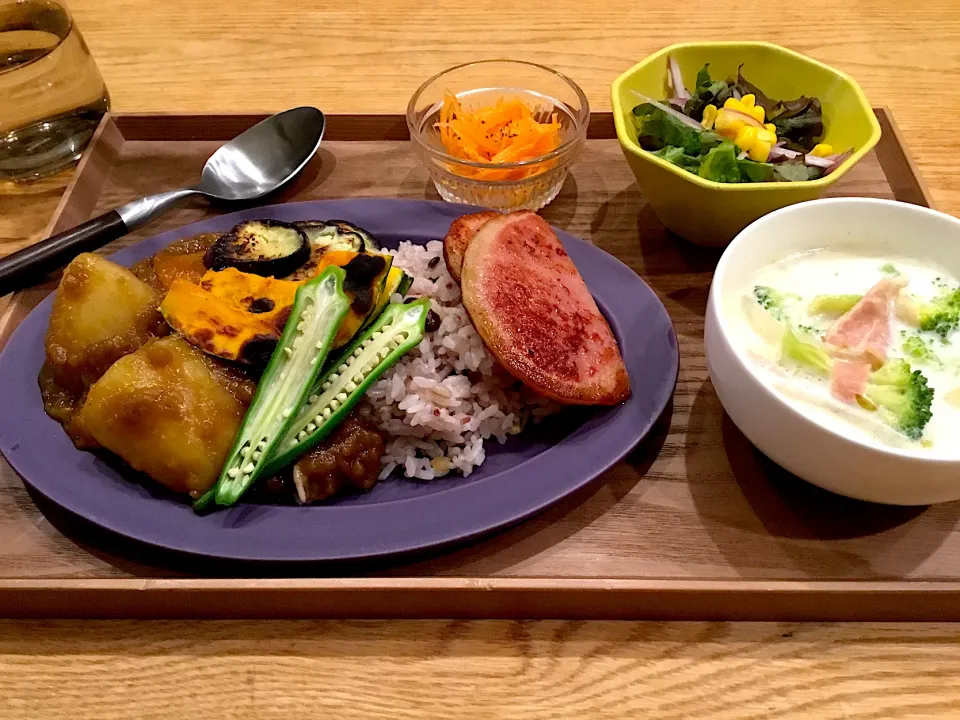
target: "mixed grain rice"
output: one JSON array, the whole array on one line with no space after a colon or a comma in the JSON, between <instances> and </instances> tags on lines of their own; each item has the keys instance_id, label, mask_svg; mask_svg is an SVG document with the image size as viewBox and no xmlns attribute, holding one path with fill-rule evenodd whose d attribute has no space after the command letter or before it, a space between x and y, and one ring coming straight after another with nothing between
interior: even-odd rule
<instances>
[{"instance_id":1,"label":"mixed grain rice","mask_svg":"<svg viewBox=\"0 0 960 720\"><path fill-rule=\"evenodd\" d=\"M440 328L426 335L419 346L405 356L369 389L367 397L379 426L388 436L380 479L400 468L405 477L429 480L455 472L467 476L485 460L484 442L491 437L503 444L509 435L518 433L529 420L536 422L557 409L556 404L529 391L505 372L483 345L462 304L459 286L448 273L442 257L442 242L432 241L424 246L404 241L394 253L395 264L414 278L409 297L430 297L432 309L440 316Z\"/></svg>"}]
</instances>

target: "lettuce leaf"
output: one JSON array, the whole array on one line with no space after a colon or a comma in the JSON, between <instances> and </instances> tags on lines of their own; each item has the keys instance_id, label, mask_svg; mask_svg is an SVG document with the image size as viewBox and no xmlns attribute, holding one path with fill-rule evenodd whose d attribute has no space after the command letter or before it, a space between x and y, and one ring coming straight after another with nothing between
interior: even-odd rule
<instances>
[{"instance_id":1,"label":"lettuce leaf","mask_svg":"<svg viewBox=\"0 0 960 720\"><path fill-rule=\"evenodd\" d=\"M782 104L792 106L771 120L776 127L778 137L786 138L807 150L812 150L824 132L821 102L816 98L804 98ZM806 101L801 110L802 101Z\"/></svg>"},{"instance_id":2,"label":"lettuce leaf","mask_svg":"<svg viewBox=\"0 0 960 720\"><path fill-rule=\"evenodd\" d=\"M774 165L775 179L781 181L792 182L812 180L822 177L823 173L823 169L816 167L807 166L803 161L799 159L787 161Z\"/></svg>"},{"instance_id":3,"label":"lettuce leaf","mask_svg":"<svg viewBox=\"0 0 960 720\"><path fill-rule=\"evenodd\" d=\"M728 83L723 81L713 81L710 75L708 62L698 73L695 87L690 99L686 103L684 107L684 113L698 121L702 120L704 109L709 103L721 108L726 99L732 96L732 89Z\"/></svg>"},{"instance_id":4,"label":"lettuce leaf","mask_svg":"<svg viewBox=\"0 0 960 720\"><path fill-rule=\"evenodd\" d=\"M717 182L730 183L736 183L742 180L737 158L738 152L737 146L729 141L724 141L717 146L711 149L702 160L698 173L700 177Z\"/></svg>"},{"instance_id":5,"label":"lettuce leaf","mask_svg":"<svg viewBox=\"0 0 960 720\"><path fill-rule=\"evenodd\" d=\"M750 182L768 182L776 179L775 166L769 163L762 163L747 159L738 160L738 165L743 181Z\"/></svg>"},{"instance_id":6,"label":"lettuce leaf","mask_svg":"<svg viewBox=\"0 0 960 720\"><path fill-rule=\"evenodd\" d=\"M755 95L755 103L765 109L766 122L772 122L779 117L787 118L799 115L805 111L813 98L802 96L794 100L784 101L775 100L766 95L760 88L749 81L743 76L741 65L735 85L736 90L742 95L751 94Z\"/></svg>"},{"instance_id":7,"label":"lettuce leaf","mask_svg":"<svg viewBox=\"0 0 960 720\"><path fill-rule=\"evenodd\" d=\"M696 87L698 88L709 86L712 82L709 70L709 63L706 63L702 69L698 73L696 79Z\"/></svg>"},{"instance_id":8,"label":"lettuce leaf","mask_svg":"<svg viewBox=\"0 0 960 720\"><path fill-rule=\"evenodd\" d=\"M721 137L712 132L694 128L650 103L642 103L632 110L641 146L649 150L659 150L668 146L681 148L686 155L697 156L720 143Z\"/></svg>"},{"instance_id":9,"label":"lettuce leaf","mask_svg":"<svg viewBox=\"0 0 960 720\"><path fill-rule=\"evenodd\" d=\"M650 103L644 103L637 106L633 109L634 121L637 127L638 135L641 146L647 149L660 149L666 146L671 146L682 148L685 153L694 156L699 155L701 151L700 134L697 130L689 126Z\"/></svg>"},{"instance_id":10,"label":"lettuce leaf","mask_svg":"<svg viewBox=\"0 0 960 720\"><path fill-rule=\"evenodd\" d=\"M677 166L695 173L699 170L701 162L701 157L687 155L681 147L668 146L651 153Z\"/></svg>"},{"instance_id":11,"label":"lettuce leaf","mask_svg":"<svg viewBox=\"0 0 960 720\"><path fill-rule=\"evenodd\" d=\"M776 101L769 97L758 87L744 78L740 69L735 87L741 94L754 94L757 104L764 108L767 122L771 122L776 125L778 138L791 142L791 149L801 149L805 151L812 149L824 131L821 102L817 98L802 96L792 100Z\"/></svg>"}]
</instances>

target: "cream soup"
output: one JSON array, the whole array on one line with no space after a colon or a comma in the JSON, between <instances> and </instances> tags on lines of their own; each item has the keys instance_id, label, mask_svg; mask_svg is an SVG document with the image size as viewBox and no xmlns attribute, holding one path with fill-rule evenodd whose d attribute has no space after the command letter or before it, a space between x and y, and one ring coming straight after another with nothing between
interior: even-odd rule
<instances>
[{"instance_id":1,"label":"cream soup","mask_svg":"<svg viewBox=\"0 0 960 720\"><path fill-rule=\"evenodd\" d=\"M945 336L917 328L918 309L958 285L958 279L933 262L901 257L879 257L827 250L817 250L792 256L756 271L742 294L741 311L731 318L731 337L742 353L777 394L810 419L838 433L863 442L931 457L960 458L960 333L952 331ZM859 402L842 402L831 393L830 378L782 356L782 340L787 327L799 338L830 353L835 349L821 341L834 322L844 313L843 296L862 296L885 277L899 277L908 281L889 313L890 328L887 363L901 358L923 374L934 393L931 409L932 415L919 440L910 439L889 422L889 413L867 409ZM831 295L833 311L823 311L817 301Z\"/></svg>"}]
</instances>

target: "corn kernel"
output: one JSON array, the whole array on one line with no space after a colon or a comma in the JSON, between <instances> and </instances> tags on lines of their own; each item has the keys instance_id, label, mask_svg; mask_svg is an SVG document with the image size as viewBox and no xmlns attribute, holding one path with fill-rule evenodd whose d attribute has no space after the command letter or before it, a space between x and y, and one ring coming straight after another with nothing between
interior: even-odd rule
<instances>
[{"instance_id":1,"label":"corn kernel","mask_svg":"<svg viewBox=\"0 0 960 720\"><path fill-rule=\"evenodd\" d=\"M719 109L714 122L714 129L718 132L723 132L728 129L732 121L733 116L725 111L725 109Z\"/></svg>"},{"instance_id":2,"label":"corn kernel","mask_svg":"<svg viewBox=\"0 0 960 720\"><path fill-rule=\"evenodd\" d=\"M768 143L772 145L777 141L776 134L766 129L758 129L757 140Z\"/></svg>"},{"instance_id":3,"label":"corn kernel","mask_svg":"<svg viewBox=\"0 0 960 720\"><path fill-rule=\"evenodd\" d=\"M765 112L763 106L754 106L749 109L749 114L760 123L763 123L765 118Z\"/></svg>"},{"instance_id":4,"label":"corn kernel","mask_svg":"<svg viewBox=\"0 0 960 720\"><path fill-rule=\"evenodd\" d=\"M768 123L764 125L765 129L776 135L777 129L775 124L772 123Z\"/></svg>"},{"instance_id":5,"label":"corn kernel","mask_svg":"<svg viewBox=\"0 0 960 720\"><path fill-rule=\"evenodd\" d=\"M727 137L735 138L740 129L744 127L745 123L735 115L721 110L717 114L714 124L714 130L719 133Z\"/></svg>"},{"instance_id":6,"label":"corn kernel","mask_svg":"<svg viewBox=\"0 0 960 720\"><path fill-rule=\"evenodd\" d=\"M712 104L708 104L704 109L701 124L705 129L712 129L717 116L718 110L716 106Z\"/></svg>"},{"instance_id":7,"label":"corn kernel","mask_svg":"<svg viewBox=\"0 0 960 720\"><path fill-rule=\"evenodd\" d=\"M766 162L769 158L769 157L772 146L769 142L756 141L748 152L748 157L753 160L759 162Z\"/></svg>"},{"instance_id":8,"label":"corn kernel","mask_svg":"<svg viewBox=\"0 0 960 720\"><path fill-rule=\"evenodd\" d=\"M834 154L834 149L831 144L820 143L815 146L810 152L811 155L818 157L825 157Z\"/></svg>"},{"instance_id":9,"label":"corn kernel","mask_svg":"<svg viewBox=\"0 0 960 720\"><path fill-rule=\"evenodd\" d=\"M758 133L758 129L752 126L745 126L738 132L734 141L739 148L744 151L749 151L757 141Z\"/></svg>"},{"instance_id":10,"label":"corn kernel","mask_svg":"<svg viewBox=\"0 0 960 720\"><path fill-rule=\"evenodd\" d=\"M725 109L734 110L742 112L746 110L745 109L740 101L730 96L724 103L723 108Z\"/></svg>"},{"instance_id":11,"label":"corn kernel","mask_svg":"<svg viewBox=\"0 0 960 720\"><path fill-rule=\"evenodd\" d=\"M740 101L744 108L749 109L755 106L755 94L746 94L741 97Z\"/></svg>"},{"instance_id":12,"label":"corn kernel","mask_svg":"<svg viewBox=\"0 0 960 720\"><path fill-rule=\"evenodd\" d=\"M436 476L440 477L448 474L453 467L452 463L446 456L437 456L432 459L430 463L434 471Z\"/></svg>"}]
</instances>

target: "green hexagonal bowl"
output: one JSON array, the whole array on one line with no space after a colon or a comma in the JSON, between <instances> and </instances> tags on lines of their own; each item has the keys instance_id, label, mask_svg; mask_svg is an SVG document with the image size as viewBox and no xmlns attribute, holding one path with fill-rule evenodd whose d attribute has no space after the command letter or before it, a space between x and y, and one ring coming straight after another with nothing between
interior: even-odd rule
<instances>
[{"instance_id":1,"label":"green hexagonal bowl","mask_svg":"<svg viewBox=\"0 0 960 720\"><path fill-rule=\"evenodd\" d=\"M878 143L881 129L864 92L850 76L808 57L774 44L763 42L698 42L670 45L642 61L618 77L612 85L612 106L618 139L643 195L666 228L696 245L721 248L729 243L739 231L761 216L787 205L818 198ZM708 181L652 155L639 146L631 116L633 107L642 102L631 90L656 99L666 98L667 57L672 55L678 60L686 87L693 87L697 71L709 62L712 76L719 78L734 77L742 64L744 75L772 98L790 99L803 95L814 95L822 101L825 127L824 142L830 143L839 152L853 147L855 153L830 175L817 180L801 182L742 183L728 184Z\"/></svg>"}]
</instances>

